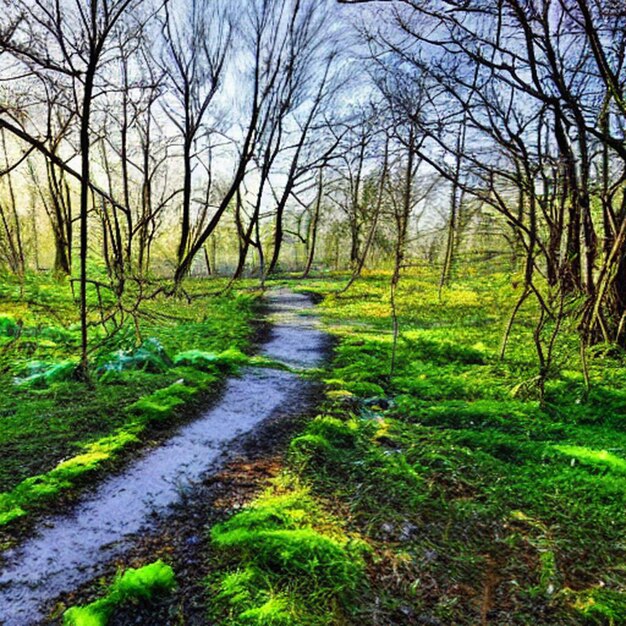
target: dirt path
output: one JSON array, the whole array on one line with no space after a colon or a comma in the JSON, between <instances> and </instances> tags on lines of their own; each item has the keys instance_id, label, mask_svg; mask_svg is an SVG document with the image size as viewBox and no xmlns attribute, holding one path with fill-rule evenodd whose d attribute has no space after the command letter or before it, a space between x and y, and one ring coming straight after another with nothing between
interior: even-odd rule
<instances>
[{"instance_id":1,"label":"dirt path","mask_svg":"<svg viewBox=\"0 0 626 626\"><path fill-rule=\"evenodd\" d=\"M228 381L222 398L216 405L193 422L183 427L167 441L135 461L122 472L103 481L94 492L85 496L70 513L53 517L43 523L38 533L24 544L2 555L7 563L0 575L0 622L6 626L25 626L36 623L43 618L42 609L57 597L78 587L102 573L109 562L130 548L138 534L150 531L208 474L217 470L228 446L307 393L307 382L295 374L279 370L246 368L239 377ZM317 326L315 318L298 315L313 304L307 298L281 289L268 295L270 316L273 324L269 338L260 353L294 367L306 369L320 364L325 352L327 337Z\"/></svg>"}]
</instances>

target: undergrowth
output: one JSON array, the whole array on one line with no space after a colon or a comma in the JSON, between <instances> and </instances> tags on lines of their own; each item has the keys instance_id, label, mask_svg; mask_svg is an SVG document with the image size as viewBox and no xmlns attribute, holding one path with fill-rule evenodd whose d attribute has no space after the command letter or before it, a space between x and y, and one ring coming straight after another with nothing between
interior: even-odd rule
<instances>
[{"instance_id":1,"label":"undergrowth","mask_svg":"<svg viewBox=\"0 0 626 626\"><path fill-rule=\"evenodd\" d=\"M76 308L68 282L29 274L22 287L8 279L0 292L0 382L4 391L0 399L0 527L24 515L30 510L54 500L62 491L80 484L81 476L93 473L137 444L145 430L166 427L187 411L192 411L203 395L215 391L220 381L248 359L243 352L250 347L256 296L233 293L217 297L202 294L214 290L204 281L191 281L185 289L195 298L190 301L162 296L142 304L136 327L129 322L110 335L101 327L95 327L90 334L91 382L78 381L75 374L79 350L79 331Z\"/></svg>"},{"instance_id":2,"label":"undergrowth","mask_svg":"<svg viewBox=\"0 0 626 626\"><path fill-rule=\"evenodd\" d=\"M342 282L331 278L293 286L326 295L319 309L339 341L327 378L326 412L290 443L289 468L311 487L311 496L349 513L348 530L359 533L374 549L366 558L372 592L356 602L350 623L385 624L521 624L626 624L626 507L626 390L626 360L619 350L590 353L591 392L586 393L574 329L565 329L555 348L555 363L542 405L535 388L536 364L532 336L535 312L531 303L525 304L513 329L504 361L498 359L502 333L515 297L515 281L506 275L467 275L445 291L439 304L436 284L429 275L417 272L402 279L398 300L401 330L394 373L390 372L392 341L386 274L368 274L345 294L336 294Z\"/></svg>"},{"instance_id":3,"label":"undergrowth","mask_svg":"<svg viewBox=\"0 0 626 626\"><path fill-rule=\"evenodd\" d=\"M356 591L363 582L365 543L347 534L338 520L327 513L309 495L307 489L285 474L273 487L232 518L212 528L211 541L216 561L215 572L208 585L212 595L210 608L211 618L221 624L240 625L323 626L337 623L354 599Z\"/></svg>"},{"instance_id":4,"label":"undergrowth","mask_svg":"<svg viewBox=\"0 0 626 626\"><path fill-rule=\"evenodd\" d=\"M438 297L436 282L427 274L418 270L404 277L396 298L401 329L394 372L390 370L392 342L387 274L367 274L345 294L336 294L344 280L331 277L292 286L326 295L319 309L338 341L333 362L323 375L328 393L321 413L288 446L285 472L267 493L211 531L212 576L207 580L210 621L229 626L277 624L311 626L337 624L463 626L481 624L549 626L626 624L626 432L626 360L621 350L596 349L589 354L590 391L585 388L574 329L565 327L555 346L555 359L542 403L535 386L537 368L532 335L536 313L530 300L523 305L512 331L504 360L499 359L502 332L519 291L517 276L467 273ZM151 332L172 360L165 373L123 367L109 368L110 381L95 386L95 393L114 388L124 412L118 423L105 416L106 428L87 427L92 442L130 424L165 424L190 396L239 363L241 344L225 331L218 345L198 341L201 323L192 321L176 342L176 324L163 333ZM49 414L79 388L72 379L13 386L13 377L26 378L25 361L51 362L43 347L5 367L12 390L0 413L14 439L28 419L12 421L5 408L24 393L29 411ZM0 316L0 342L10 354L34 326L27 316L9 309ZM60 483L80 467L94 469L108 451L83 445L69 464L51 468ZM46 494L56 483L37 477L28 488ZM49 336L55 347L74 340L73 330ZM105 412L108 404L81 386L90 404ZM78 424L70 422L64 441L74 442ZM231 345L236 348L227 364L217 361ZM13 500L7 510L19 515L20 500ZM57 363L72 357L69 350L59 350ZM225 315L233 317L232 301L224 304ZM0 471L7 472L11 462L0 461ZM219 321L232 329L231 317Z\"/></svg>"}]
</instances>

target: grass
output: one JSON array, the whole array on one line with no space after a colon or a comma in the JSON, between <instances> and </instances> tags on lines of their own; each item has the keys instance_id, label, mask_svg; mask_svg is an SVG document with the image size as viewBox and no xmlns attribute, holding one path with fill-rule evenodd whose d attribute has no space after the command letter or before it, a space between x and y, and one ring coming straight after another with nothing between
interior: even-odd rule
<instances>
[{"instance_id":1,"label":"grass","mask_svg":"<svg viewBox=\"0 0 626 626\"><path fill-rule=\"evenodd\" d=\"M626 530L626 435L623 429L626 406L626 360L621 350L597 350L590 355L591 392L586 395L574 330L566 328L555 347L556 358L543 405L534 386L536 363L532 340L534 309L529 301L522 309L503 362L498 357L503 330L517 294L513 276L466 274L438 300L436 282L418 271L404 278L398 297L401 329L395 372L390 375L391 340L387 274L368 274L345 295L335 295L343 281L333 277L291 286L326 296L318 309L339 341L333 362L324 376L328 391L323 413L290 443L287 468L307 489L316 506L306 518L313 527L331 510L346 512L345 532L357 535L372 548L365 556L371 592L345 601L341 615L345 623L396 624L609 624L626 624L626 551L623 540ZM292 614L297 603L280 589L276 596L267 596L278 614ZM252 575L245 569L234 569L232 583ZM273 575L287 575L280 561L271 568ZM313 613L296 624L315 624L319 616ZM327 623L342 623L328 606ZM251 557L240 555L239 566Z\"/></svg>"},{"instance_id":2,"label":"grass","mask_svg":"<svg viewBox=\"0 0 626 626\"><path fill-rule=\"evenodd\" d=\"M286 473L275 482L274 486L239 513L211 530L211 541L218 566L209 586L213 599L210 618L217 623L232 625L272 625L295 626L303 624L328 625L336 623L363 579L365 543L347 535L338 519L325 512L309 495L305 488Z\"/></svg>"},{"instance_id":3,"label":"grass","mask_svg":"<svg viewBox=\"0 0 626 626\"><path fill-rule=\"evenodd\" d=\"M626 432L626 360L621 350L600 346L589 353L590 393L585 389L574 328L565 328L557 343L544 403L539 401L532 334L536 312L530 299L522 307L503 362L498 358L503 330L520 289L515 276L467 272L438 298L436 280L417 270L403 279L397 298L401 329L395 371L390 371L392 342L387 273L366 274L347 294L336 294L346 277L333 277L290 284L325 296L318 309L338 341L334 359L322 375L328 391L319 416L289 443L284 473L271 490L211 531L212 576L207 582L211 621L229 626L257 625L410 624L618 625L626 623ZM81 473L94 471L117 451L116 436L129 437L121 447L134 445L132 427L148 428L175 418L183 405L240 363L248 339L252 302L239 298L155 303L160 316L145 319L144 337L154 337L170 361L163 368L152 358L141 359L129 338L93 356L100 363L125 363L107 368L93 388L73 380L69 366L59 378L15 385L14 378L29 378L76 357L76 333L60 290L36 281L25 286L27 306L19 300L16 286L1 289L0 330L1 371L10 393L0 400L0 475L10 486L0 498L0 511L17 518L28 509L29 498L45 498ZM68 324L53 320L50 311L59 307ZM128 360L142 361L144 365L125 367ZM44 366L27 369L34 360Z\"/></svg>"},{"instance_id":4,"label":"grass","mask_svg":"<svg viewBox=\"0 0 626 626\"><path fill-rule=\"evenodd\" d=\"M176 584L175 576L171 567L160 560L137 569L131 568L119 574L101 598L85 606L72 607L65 611L63 618L63 626L106 626L115 610L119 607L132 603L149 602L161 595L167 594L175 588Z\"/></svg>"},{"instance_id":5,"label":"grass","mask_svg":"<svg viewBox=\"0 0 626 626\"><path fill-rule=\"evenodd\" d=\"M255 296L231 294L212 298L202 294L216 288L201 281L191 281L186 290L194 297L191 301L162 297L146 302L141 309L137 327L128 322L110 336L100 327L92 329L90 355L93 366L92 382L77 381L74 375L79 347L77 311L68 282L30 274L22 287L7 276L0 287L0 381L4 392L0 398L0 526L22 517L30 510L53 500L63 491L79 483L81 475L96 471L137 443L146 429L162 427L193 407L200 397L217 389L218 382L247 358L243 353L250 345L255 307ZM203 355L204 363L191 362L190 355Z\"/></svg>"}]
</instances>

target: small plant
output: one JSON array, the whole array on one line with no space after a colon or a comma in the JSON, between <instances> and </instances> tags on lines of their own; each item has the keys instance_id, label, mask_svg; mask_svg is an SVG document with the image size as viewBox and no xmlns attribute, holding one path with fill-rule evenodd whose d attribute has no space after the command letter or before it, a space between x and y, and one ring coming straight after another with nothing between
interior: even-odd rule
<instances>
[{"instance_id":1,"label":"small plant","mask_svg":"<svg viewBox=\"0 0 626 626\"><path fill-rule=\"evenodd\" d=\"M0 316L0 336L15 337L19 334L20 326L17 322L13 317L2 315L4 316Z\"/></svg>"},{"instance_id":2,"label":"small plant","mask_svg":"<svg viewBox=\"0 0 626 626\"><path fill-rule=\"evenodd\" d=\"M109 372L117 372L127 370L142 370L155 373L162 373L168 371L172 366L172 361L158 339L154 338L149 338L142 343L139 347L133 350L120 350L111 357L98 368L99 374L105 374Z\"/></svg>"},{"instance_id":3,"label":"small plant","mask_svg":"<svg viewBox=\"0 0 626 626\"><path fill-rule=\"evenodd\" d=\"M68 360L53 364L37 361L28 362L22 371L21 375L15 377L14 382L17 386L24 387L40 388L45 387L57 382L70 380L75 377L77 366L77 362L73 360Z\"/></svg>"},{"instance_id":4,"label":"small plant","mask_svg":"<svg viewBox=\"0 0 626 626\"><path fill-rule=\"evenodd\" d=\"M601 626L617 626L626 623L626 593L604 588L597 587L589 590L578 592L569 592L569 596L573 597L572 607L584 618L586 624Z\"/></svg>"}]
</instances>

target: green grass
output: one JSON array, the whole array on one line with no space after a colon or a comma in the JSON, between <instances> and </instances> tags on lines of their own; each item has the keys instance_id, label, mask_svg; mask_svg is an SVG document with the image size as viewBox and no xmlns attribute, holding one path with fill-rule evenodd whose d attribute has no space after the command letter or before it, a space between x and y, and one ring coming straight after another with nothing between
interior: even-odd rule
<instances>
[{"instance_id":1,"label":"green grass","mask_svg":"<svg viewBox=\"0 0 626 626\"><path fill-rule=\"evenodd\" d=\"M212 596L210 608L211 619L221 624L238 625L274 625L295 626L303 624L328 625L337 623L363 580L365 543L347 535L338 520L327 513L309 496L307 490L285 475L268 491L235 516L211 529L211 539L217 566L208 586Z\"/></svg>"},{"instance_id":2,"label":"green grass","mask_svg":"<svg viewBox=\"0 0 626 626\"><path fill-rule=\"evenodd\" d=\"M503 362L498 358L504 326L519 293L518 277L467 272L438 299L436 280L418 270L404 277L397 296L401 329L395 372L390 371L392 342L387 273L367 274L347 294L337 295L345 276L291 283L293 287L325 295L318 309L338 341L333 361L322 375L328 392L321 414L288 445L285 474L268 493L211 531L213 574L207 583L211 621L227 625L295 625L436 623L469 626L482 623L543 626L626 623L626 358L621 350L599 345L589 353L590 392L586 391L574 329L566 326L555 347L555 359L542 403L536 385L537 366L532 337L536 310L530 298L522 307ZM77 335L72 323L73 305L59 287L33 280L25 286L26 304L20 302L15 285L0 288L1 380L10 391L0 402L0 477L10 488L0 498L0 515L19 517L29 507L29 497L44 499L84 471L96 471L115 451L97 442L121 433L137 436L128 424L144 428L173 420L184 405L240 364L249 335L250 299L238 298L156 301L144 320L143 335L156 338L172 362L162 369L149 357L136 367L113 367L92 388L69 378L15 386L12 379L26 375L28 363L58 364L76 358ZM138 360L132 332L93 351L97 364Z\"/></svg>"},{"instance_id":3,"label":"green grass","mask_svg":"<svg viewBox=\"0 0 626 626\"><path fill-rule=\"evenodd\" d=\"M120 574L116 578L101 598L85 606L72 607L65 611L63 619L64 626L106 626L115 610L119 607L133 603L148 602L173 590L176 585L175 575L171 567L160 560L137 569L131 568Z\"/></svg>"},{"instance_id":4,"label":"green grass","mask_svg":"<svg viewBox=\"0 0 626 626\"><path fill-rule=\"evenodd\" d=\"M325 377L329 392L324 414L290 443L290 467L309 485L313 496L350 512L351 529L374 547L368 570L377 593L356 603L354 623L396 623L415 623L416 618L470 626L486 619L495 624L626 624L626 431L626 359L621 351L597 349L590 354L591 393L586 394L574 331L568 327L557 342L555 363L542 405L534 382L537 368L532 339L534 304L526 302L513 329L504 362L498 359L503 330L517 294L511 277L499 274L462 276L438 301L436 281L420 271L403 278L398 298L401 329L395 373L390 377L392 339L387 274L368 274L345 295L335 295L344 279L326 278L292 286L326 295L319 309L339 341L333 362Z\"/></svg>"},{"instance_id":5,"label":"green grass","mask_svg":"<svg viewBox=\"0 0 626 626\"><path fill-rule=\"evenodd\" d=\"M90 359L93 367L92 382L84 383L73 376L79 353L79 333L76 307L68 282L29 274L22 289L8 277L0 285L0 381L3 391L0 401L0 526L24 515L31 508L52 500L62 491L75 485L82 474L98 470L139 439L146 428L162 427L194 407L201 393L212 393L225 375L234 371L246 358L243 352L249 348L255 311L255 296L235 293L217 297L202 294L215 291L217 284L191 280L186 288L193 300L159 296L142 304L136 326L128 320L114 333L109 334L100 326L91 330ZM206 363L202 366L185 359L191 354L203 354ZM124 442L118 447L107 445L111 438ZM92 305L96 296L89 294Z\"/></svg>"}]
</instances>

